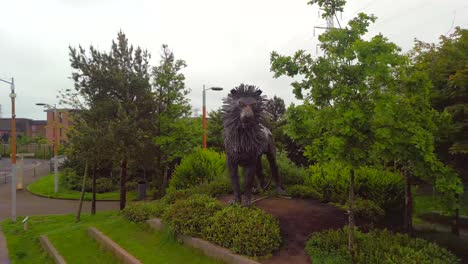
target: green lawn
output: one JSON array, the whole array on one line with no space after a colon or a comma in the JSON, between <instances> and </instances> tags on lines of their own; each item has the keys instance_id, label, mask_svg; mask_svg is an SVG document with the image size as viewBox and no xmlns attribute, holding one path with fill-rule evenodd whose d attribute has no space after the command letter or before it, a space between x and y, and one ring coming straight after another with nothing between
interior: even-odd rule
<instances>
[{"instance_id":1,"label":"green lawn","mask_svg":"<svg viewBox=\"0 0 468 264\"><path fill-rule=\"evenodd\" d=\"M414 192L414 198L415 202L414 213L416 216L419 215L432 212L436 213L440 213L440 206L436 196L435 198L430 194L421 194L417 192ZM465 192L461 197L462 201L461 202L460 216L468 217L468 188L465 188Z\"/></svg>"},{"instance_id":2,"label":"green lawn","mask_svg":"<svg viewBox=\"0 0 468 264\"><path fill-rule=\"evenodd\" d=\"M36 216L29 218L29 231L23 231L20 217L16 223L7 220L2 223L2 228L7 238L8 247L12 263L53 263L41 249L38 238L40 234L46 234L57 249L68 263L119 263L114 257L100 248L87 234L87 228L91 226L96 227L144 263L221 263L204 256L202 253L184 246L177 242L169 233L154 231L144 224L136 224L125 219L119 213L115 212L103 212L93 216L84 213L81 223L74 223L74 215Z\"/></svg>"},{"instance_id":3,"label":"green lawn","mask_svg":"<svg viewBox=\"0 0 468 264\"><path fill-rule=\"evenodd\" d=\"M51 198L74 199L79 199L81 193L78 191L66 189L65 187L59 185L59 192L55 193L54 190L54 175L50 174L41 178L27 186L27 189L34 194L45 196ZM114 191L116 192L98 193L96 194L97 200L119 200L120 195L118 191ZM137 195L136 192L127 192L127 200L135 200ZM85 200L92 200L92 193L85 193Z\"/></svg>"}]
</instances>

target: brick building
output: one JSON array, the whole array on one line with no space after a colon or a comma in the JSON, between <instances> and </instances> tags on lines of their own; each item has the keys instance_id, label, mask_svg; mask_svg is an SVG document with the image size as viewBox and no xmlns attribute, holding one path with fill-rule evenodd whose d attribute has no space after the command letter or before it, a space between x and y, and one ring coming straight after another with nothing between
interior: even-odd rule
<instances>
[{"instance_id":1,"label":"brick building","mask_svg":"<svg viewBox=\"0 0 468 264\"><path fill-rule=\"evenodd\" d=\"M76 110L70 109L57 109L57 120L58 126L57 130L59 135L60 142L62 143L67 141L66 134L67 131L72 124L71 119L72 114ZM55 138L54 123L55 118L53 109L48 109L44 111L48 114L47 115L46 138L49 144L52 144Z\"/></svg>"},{"instance_id":2,"label":"brick building","mask_svg":"<svg viewBox=\"0 0 468 264\"><path fill-rule=\"evenodd\" d=\"M16 133L17 137L26 136L31 138L39 136L46 137L46 128L47 120L35 120L24 118L16 118ZM0 139L4 142L8 142L11 132L11 118L0 118Z\"/></svg>"}]
</instances>

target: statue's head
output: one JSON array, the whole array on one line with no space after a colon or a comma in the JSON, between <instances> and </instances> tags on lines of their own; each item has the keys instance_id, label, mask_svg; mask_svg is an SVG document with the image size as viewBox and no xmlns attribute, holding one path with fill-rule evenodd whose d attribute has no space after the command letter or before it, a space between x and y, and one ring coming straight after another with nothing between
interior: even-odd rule
<instances>
[{"instance_id":1,"label":"statue's head","mask_svg":"<svg viewBox=\"0 0 468 264\"><path fill-rule=\"evenodd\" d=\"M251 85L242 84L237 87L231 90L227 98L224 99L224 104L223 109L225 113L225 121L228 121L228 123L235 122L240 122L241 126L245 128L254 124L258 124L264 116L265 104L265 96L261 96L262 92L258 87Z\"/></svg>"}]
</instances>

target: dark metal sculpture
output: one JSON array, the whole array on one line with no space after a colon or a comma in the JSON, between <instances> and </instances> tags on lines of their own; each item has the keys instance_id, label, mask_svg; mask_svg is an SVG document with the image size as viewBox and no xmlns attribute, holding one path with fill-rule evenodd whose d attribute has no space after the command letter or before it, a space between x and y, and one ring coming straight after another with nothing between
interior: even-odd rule
<instances>
[{"instance_id":1,"label":"dark metal sculpture","mask_svg":"<svg viewBox=\"0 0 468 264\"><path fill-rule=\"evenodd\" d=\"M272 177L275 182L277 192L284 195L284 191L281 186L276 159L276 151L271 132L263 125L264 121L268 114L265 110L266 97L261 95L263 91L252 85L248 85L243 84L231 90L224 102L223 108L224 116L224 141L227 158L228 169L232 187L234 194L234 202L241 203L241 197L238 170L238 166L246 167L245 188L245 196L244 205L249 206L251 203L252 190L256 173L262 188L266 188L265 178L263 174L261 158L263 154L266 154L270 167Z\"/></svg>"}]
</instances>

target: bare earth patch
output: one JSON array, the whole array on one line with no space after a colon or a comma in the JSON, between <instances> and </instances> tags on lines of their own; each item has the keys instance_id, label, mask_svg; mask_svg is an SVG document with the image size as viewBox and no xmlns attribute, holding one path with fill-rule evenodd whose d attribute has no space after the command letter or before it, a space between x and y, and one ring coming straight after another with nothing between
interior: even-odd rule
<instances>
[{"instance_id":1,"label":"bare earth patch","mask_svg":"<svg viewBox=\"0 0 468 264\"><path fill-rule=\"evenodd\" d=\"M347 223L347 217L344 211L330 205L315 200L307 199L296 199L276 198L272 197L256 202L255 206L273 215L279 220L283 243L279 251L274 253L273 257L261 262L265 264L276 264L291 263L300 264L311 263L309 257L305 251L305 245L310 234L323 230L340 228ZM229 196L221 198L222 202L227 203L232 197Z\"/></svg>"}]
</instances>

